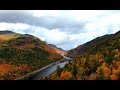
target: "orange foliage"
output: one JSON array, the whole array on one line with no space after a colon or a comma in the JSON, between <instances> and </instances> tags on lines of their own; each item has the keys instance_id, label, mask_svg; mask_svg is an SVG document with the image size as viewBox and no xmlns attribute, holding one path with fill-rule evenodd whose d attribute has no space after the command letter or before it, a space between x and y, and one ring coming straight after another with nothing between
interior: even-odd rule
<instances>
[{"instance_id":1,"label":"orange foliage","mask_svg":"<svg viewBox=\"0 0 120 90\"><path fill-rule=\"evenodd\" d=\"M88 78L88 80L96 80L96 74L95 73L91 73L91 74Z\"/></svg>"},{"instance_id":2,"label":"orange foliage","mask_svg":"<svg viewBox=\"0 0 120 90\"><path fill-rule=\"evenodd\" d=\"M52 60L55 58L60 58L62 56L60 54L56 53L56 51L52 48L49 46L43 45L45 46L42 46L43 49L49 52L51 52L52 55L49 56L49 59Z\"/></svg>"},{"instance_id":3,"label":"orange foliage","mask_svg":"<svg viewBox=\"0 0 120 90\"><path fill-rule=\"evenodd\" d=\"M114 60L112 61L115 68L120 68L120 61L119 61Z\"/></svg>"},{"instance_id":4,"label":"orange foliage","mask_svg":"<svg viewBox=\"0 0 120 90\"><path fill-rule=\"evenodd\" d=\"M97 60L99 61L99 63L103 62L105 60L102 59Z\"/></svg>"},{"instance_id":5,"label":"orange foliage","mask_svg":"<svg viewBox=\"0 0 120 90\"><path fill-rule=\"evenodd\" d=\"M86 62L86 58L81 58L82 65L83 64Z\"/></svg>"},{"instance_id":6,"label":"orange foliage","mask_svg":"<svg viewBox=\"0 0 120 90\"><path fill-rule=\"evenodd\" d=\"M76 74L77 81L78 80L82 80L81 76L78 74Z\"/></svg>"},{"instance_id":7,"label":"orange foliage","mask_svg":"<svg viewBox=\"0 0 120 90\"><path fill-rule=\"evenodd\" d=\"M3 79L13 79L22 75L25 73L28 73L30 71L27 64L23 64L16 66L8 64L0 64L0 80ZM8 77L7 78L5 77L7 74ZM18 72L21 71L21 73Z\"/></svg>"},{"instance_id":8,"label":"orange foliage","mask_svg":"<svg viewBox=\"0 0 120 90\"><path fill-rule=\"evenodd\" d=\"M71 77L72 77L72 74L71 73L67 71L63 71L60 76L60 80L66 80Z\"/></svg>"},{"instance_id":9,"label":"orange foliage","mask_svg":"<svg viewBox=\"0 0 120 90\"><path fill-rule=\"evenodd\" d=\"M114 55L114 59L115 57L116 59L120 57L120 56L119 52L118 54Z\"/></svg>"},{"instance_id":10,"label":"orange foliage","mask_svg":"<svg viewBox=\"0 0 120 90\"><path fill-rule=\"evenodd\" d=\"M102 66L108 67L108 65L105 61L104 63L103 61Z\"/></svg>"},{"instance_id":11,"label":"orange foliage","mask_svg":"<svg viewBox=\"0 0 120 90\"><path fill-rule=\"evenodd\" d=\"M8 64L0 64L0 76L4 76L4 75L9 73L11 68L12 67Z\"/></svg>"},{"instance_id":12,"label":"orange foliage","mask_svg":"<svg viewBox=\"0 0 120 90\"><path fill-rule=\"evenodd\" d=\"M112 74L114 75L110 75L110 79L113 80L117 80L118 79L116 75Z\"/></svg>"},{"instance_id":13,"label":"orange foliage","mask_svg":"<svg viewBox=\"0 0 120 90\"><path fill-rule=\"evenodd\" d=\"M96 71L98 76L99 74L100 76L101 71L100 73L101 68L104 74L104 77L108 78L111 73L111 70L108 68L104 66L99 66L101 67L98 67Z\"/></svg>"}]
</instances>

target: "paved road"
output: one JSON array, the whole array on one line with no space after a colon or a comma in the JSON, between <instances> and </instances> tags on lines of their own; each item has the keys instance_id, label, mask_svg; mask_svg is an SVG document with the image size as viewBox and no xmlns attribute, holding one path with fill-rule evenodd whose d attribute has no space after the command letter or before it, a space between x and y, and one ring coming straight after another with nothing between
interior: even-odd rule
<instances>
[{"instance_id":1,"label":"paved road","mask_svg":"<svg viewBox=\"0 0 120 90\"><path fill-rule=\"evenodd\" d=\"M58 64L59 66L59 62L60 64L61 65L63 66L62 63L60 63L61 61L60 59L59 61L57 61L55 62L45 66L39 69L25 75L17 78L13 80L21 80L28 76L33 75L34 75L45 70L49 68L50 69L50 67L54 66L52 67L54 67ZM68 60L72 60L72 58L67 57L62 54L60 55L64 56L62 57ZM54 68L55 71L57 69L55 68ZM51 72L50 70L48 71ZM53 68L52 70L53 72ZM47 72L47 71L46 70L46 72Z\"/></svg>"},{"instance_id":2,"label":"paved road","mask_svg":"<svg viewBox=\"0 0 120 90\"><path fill-rule=\"evenodd\" d=\"M61 54L63 58L64 58L68 60L72 60L74 58L67 57L63 55L65 54Z\"/></svg>"}]
</instances>

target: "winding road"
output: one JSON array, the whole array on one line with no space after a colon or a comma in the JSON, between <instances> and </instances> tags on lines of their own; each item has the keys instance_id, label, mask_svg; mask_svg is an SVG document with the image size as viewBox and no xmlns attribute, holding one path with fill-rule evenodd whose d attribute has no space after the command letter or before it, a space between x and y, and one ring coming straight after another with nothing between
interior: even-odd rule
<instances>
[{"instance_id":1,"label":"winding road","mask_svg":"<svg viewBox=\"0 0 120 90\"><path fill-rule=\"evenodd\" d=\"M63 54L61 54L63 58L67 59L68 60L73 60L73 58L68 57Z\"/></svg>"},{"instance_id":2,"label":"winding road","mask_svg":"<svg viewBox=\"0 0 120 90\"><path fill-rule=\"evenodd\" d=\"M59 64L60 68L64 67L66 63L67 64L69 60L72 60L72 58L64 56L64 54L61 54L63 58L68 59L66 61L62 62L61 61L61 60L55 62L43 67L40 69L36 70L21 77L19 77L13 80L20 80L24 79L24 78L29 76L32 75L34 75L30 78L28 79L30 80L38 80L43 77L44 77L49 75L53 72L53 70L54 72Z\"/></svg>"}]
</instances>

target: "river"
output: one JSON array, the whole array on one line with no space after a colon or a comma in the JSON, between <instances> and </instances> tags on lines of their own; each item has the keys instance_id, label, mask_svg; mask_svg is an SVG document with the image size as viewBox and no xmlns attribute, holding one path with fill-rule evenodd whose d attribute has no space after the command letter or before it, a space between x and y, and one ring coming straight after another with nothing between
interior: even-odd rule
<instances>
[{"instance_id":1,"label":"river","mask_svg":"<svg viewBox=\"0 0 120 90\"><path fill-rule=\"evenodd\" d=\"M64 61L66 62L62 62L54 65L36 74L28 80L37 80L43 77L50 75L52 72L53 74L53 70L54 72L59 64L60 68L64 67L66 63L67 65L68 61Z\"/></svg>"},{"instance_id":2,"label":"river","mask_svg":"<svg viewBox=\"0 0 120 90\"><path fill-rule=\"evenodd\" d=\"M54 73L52 72L56 70L58 65L59 65L61 69L63 67L69 62L67 61L63 61L65 62L61 62L57 64L51 66L39 72L29 79L30 80L38 80L43 77L45 77L51 74L52 73ZM68 57L67 57L62 54L63 58L66 58L68 60L72 60L72 58Z\"/></svg>"},{"instance_id":3,"label":"river","mask_svg":"<svg viewBox=\"0 0 120 90\"><path fill-rule=\"evenodd\" d=\"M55 62L45 66L39 69L29 73L23 76L19 77L13 80L21 80L25 78L25 77L29 77L28 76L33 74L34 75L27 80L38 80L43 77L45 77L51 74L52 73L54 73L52 72L56 70L58 65L60 66L60 68L64 67L68 62L69 61L73 60L73 58L67 57L62 54L63 58L68 59L66 61L62 62L61 61L61 60Z\"/></svg>"}]
</instances>

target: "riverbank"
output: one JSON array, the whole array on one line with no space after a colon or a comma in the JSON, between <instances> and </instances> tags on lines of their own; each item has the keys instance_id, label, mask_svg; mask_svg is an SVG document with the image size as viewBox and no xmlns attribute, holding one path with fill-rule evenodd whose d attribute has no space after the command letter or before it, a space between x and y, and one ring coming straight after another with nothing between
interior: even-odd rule
<instances>
[{"instance_id":1,"label":"riverbank","mask_svg":"<svg viewBox=\"0 0 120 90\"><path fill-rule=\"evenodd\" d=\"M56 72L57 67L60 66L58 67L62 68L68 63L70 62L68 61L63 61L65 62L61 62L50 67L34 75L30 78L27 80L40 80L41 78L46 77L53 73L55 70Z\"/></svg>"},{"instance_id":2,"label":"riverbank","mask_svg":"<svg viewBox=\"0 0 120 90\"><path fill-rule=\"evenodd\" d=\"M61 60L57 61L48 65L43 67L39 69L29 73L23 76L19 77L13 80L24 80L25 78L30 76L33 75L37 74L37 73L42 71L52 66L61 62Z\"/></svg>"},{"instance_id":3,"label":"riverbank","mask_svg":"<svg viewBox=\"0 0 120 90\"><path fill-rule=\"evenodd\" d=\"M66 62L67 61L72 60L72 58L67 57L62 54L63 58L67 60L63 61L60 60L50 64L39 69L29 73L23 76L19 77L13 80L27 80L25 79L35 75L40 72L47 69L48 68L58 64L62 62Z\"/></svg>"}]
</instances>

